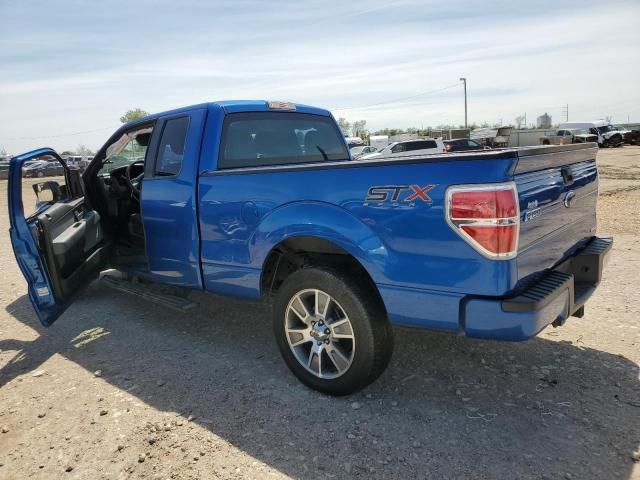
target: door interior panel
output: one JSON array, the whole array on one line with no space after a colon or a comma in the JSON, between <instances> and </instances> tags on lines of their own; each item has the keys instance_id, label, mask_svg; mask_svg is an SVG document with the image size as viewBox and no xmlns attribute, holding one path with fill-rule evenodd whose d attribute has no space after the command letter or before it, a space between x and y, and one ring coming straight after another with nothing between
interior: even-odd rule
<instances>
[{"instance_id":1,"label":"door interior panel","mask_svg":"<svg viewBox=\"0 0 640 480\"><path fill-rule=\"evenodd\" d=\"M56 272L52 279L53 287L62 298L66 298L83 283L86 283L87 275L94 269L97 273L107 257L108 244L105 240L99 212L89 209L86 205L82 197L71 201L56 203L37 217L39 243L45 254L45 261L50 272Z\"/></svg>"}]
</instances>

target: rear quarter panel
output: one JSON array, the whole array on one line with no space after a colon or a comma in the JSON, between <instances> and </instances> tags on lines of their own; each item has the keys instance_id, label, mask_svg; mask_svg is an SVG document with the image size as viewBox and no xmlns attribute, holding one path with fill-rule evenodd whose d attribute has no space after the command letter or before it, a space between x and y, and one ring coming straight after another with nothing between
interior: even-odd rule
<instances>
[{"instance_id":1,"label":"rear quarter panel","mask_svg":"<svg viewBox=\"0 0 640 480\"><path fill-rule=\"evenodd\" d=\"M378 286L483 295L496 295L509 289L516 281L515 261L491 261L481 256L462 240L445 222L443 204L446 188L451 184L502 182L511 178L514 155L502 153L477 154L465 161L465 154L453 154L430 161L410 163L356 161L287 170L263 169L212 172L199 177L199 199L202 264L205 286L209 291L253 297L260 296L260 273L267 255L278 242L293 236L318 236L334 242L355 256L366 269ZM389 185L434 186L428 191L429 201L402 202L412 191L403 191L397 202L365 202L369 187Z\"/></svg>"}]
</instances>

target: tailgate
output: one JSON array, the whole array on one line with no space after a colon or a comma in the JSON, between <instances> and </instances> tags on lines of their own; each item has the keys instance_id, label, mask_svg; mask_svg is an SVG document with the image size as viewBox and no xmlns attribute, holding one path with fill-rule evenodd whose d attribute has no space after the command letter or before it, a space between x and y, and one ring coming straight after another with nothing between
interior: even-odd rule
<instances>
[{"instance_id":1,"label":"tailgate","mask_svg":"<svg viewBox=\"0 0 640 480\"><path fill-rule=\"evenodd\" d=\"M534 280L546 269L554 266L570 255L596 234L596 210L598 191L598 178L596 162L597 145L592 143L561 146L549 146L519 149L514 179L518 188L521 217L519 248L517 259L517 289Z\"/></svg>"}]
</instances>

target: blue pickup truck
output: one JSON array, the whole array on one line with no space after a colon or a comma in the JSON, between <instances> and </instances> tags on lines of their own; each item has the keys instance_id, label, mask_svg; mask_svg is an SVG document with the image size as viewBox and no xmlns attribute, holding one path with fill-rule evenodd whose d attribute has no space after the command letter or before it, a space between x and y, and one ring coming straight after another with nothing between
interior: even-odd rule
<instances>
[{"instance_id":1,"label":"blue pickup truck","mask_svg":"<svg viewBox=\"0 0 640 480\"><path fill-rule=\"evenodd\" d=\"M28 283L28 294L41 322L48 327L63 313L77 292L106 268L124 269L150 281L250 299L264 299L272 305L274 337L287 365L304 384L335 396L351 393L374 381L386 368L393 350L393 325L443 330L475 338L516 341L531 338L548 325L561 326L569 316L582 317L585 303L599 284L612 239L595 235L598 186L595 143L353 160L333 116L327 110L285 102L225 101L198 105L153 115L125 124L109 138L83 174L69 168L52 148L33 151L11 159L8 190L11 240L18 263ZM21 166L30 159L50 154L64 166L64 186L53 180L31 185L37 197L33 214L23 208Z\"/></svg>"}]
</instances>

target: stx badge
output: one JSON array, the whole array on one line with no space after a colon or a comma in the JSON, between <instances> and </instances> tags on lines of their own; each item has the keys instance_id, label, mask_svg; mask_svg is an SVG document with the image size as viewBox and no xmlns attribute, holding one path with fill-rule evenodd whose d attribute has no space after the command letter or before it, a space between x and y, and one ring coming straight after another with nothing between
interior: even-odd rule
<instances>
[{"instance_id":1,"label":"stx badge","mask_svg":"<svg viewBox=\"0 0 640 480\"><path fill-rule=\"evenodd\" d=\"M365 205L372 203L379 203L390 202L395 205L406 205L408 206L415 205L416 200L428 203L432 203L431 199L427 193L437 185L430 184L423 187L416 185L395 185L370 187L365 200Z\"/></svg>"}]
</instances>

